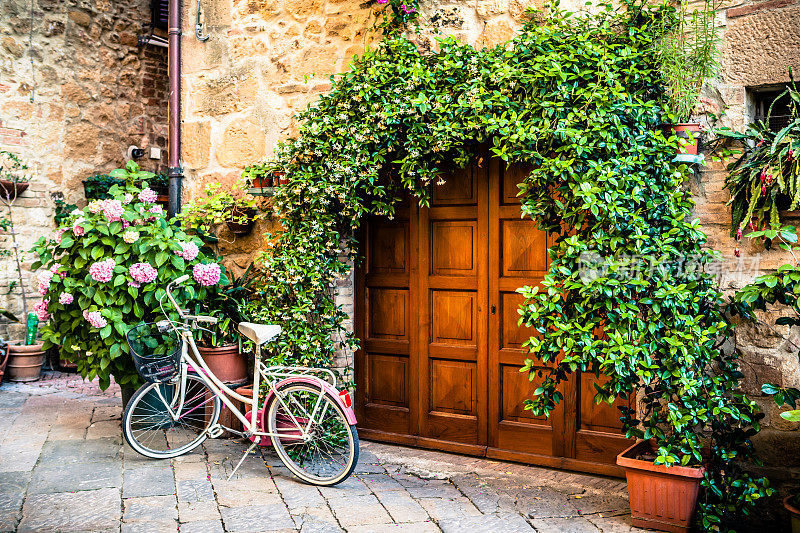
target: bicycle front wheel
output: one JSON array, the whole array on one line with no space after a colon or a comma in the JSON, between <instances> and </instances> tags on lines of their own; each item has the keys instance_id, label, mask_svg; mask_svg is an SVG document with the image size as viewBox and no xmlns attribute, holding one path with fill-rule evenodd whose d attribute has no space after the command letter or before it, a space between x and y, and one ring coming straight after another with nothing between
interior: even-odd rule
<instances>
[{"instance_id":1,"label":"bicycle front wheel","mask_svg":"<svg viewBox=\"0 0 800 533\"><path fill-rule=\"evenodd\" d=\"M141 454L151 458L162 459L176 457L191 451L201 444L207 437L207 429L218 421L221 408L221 401L202 379L196 376L188 375L186 381L185 399L182 409L176 413L176 419L171 416L169 407L174 404L176 410L180 393L180 381L173 382L151 383L143 386L133 395L126 408L123 419L123 435L129 446Z\"/></svg>"},{"instance_id":2,"label":"bicycle front wheel","mask_svg":"<svg viewBox=\"0 0 800 533\"><path fill-rule=\"evenodd\" d=\"M273 445L280 459L297 477L310 484L328 486L336 485L347 478L355 468L358 459L359 445L356 427L349 424L344 412L335 399L315 385L304 383L291 383L277 388L277 394L269 405L267 415L267 429L269 433L280 435L271 437ZM302 435L304 428L310 428L304 439Z\"/></svg>"}]
</instances>

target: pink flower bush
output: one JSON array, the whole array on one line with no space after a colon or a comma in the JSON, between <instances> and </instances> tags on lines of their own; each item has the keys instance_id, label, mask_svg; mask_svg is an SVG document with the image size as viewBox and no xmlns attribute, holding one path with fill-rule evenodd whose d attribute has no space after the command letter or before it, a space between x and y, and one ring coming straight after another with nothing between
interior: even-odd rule
<instances>
[{"instance_id":1,"label":"pink flower bush","mask_svg":"<svg viewBox=\"0 0 800 533\"><path fill-rule=\"evenodd\" d=\"M89 272L93 280L103 283L105 283L111 280L113 276L113 271L116 264L115 260L112 257L104 260L93 263L89 268Z\"/></svg>"},{"instance_id":2,"label":"pink flower bush","mask_svg":"<svg viewBox=\"0 0 800 533\"><path fill-rule=\"evenodd\" d=\"M132 201L134 197L133 194L129 193L128 193L124 196L123 203L126 205L130 204Z\"/></svg>"},{"instance_id":3,"label":"pink flower bush","mask_svg":"<svg viewBox=\"0 0 800 533\"><path fill-rule=\"evenodd\" d=\"M85 235L85 228L81 225L84 221L83 217L78 219L73 222L73 224L72 228L74 235L75 235L79 237Z\"/></svg>"},{"instance_id":4,"label":"pink flower bush","mask_svg":"<svg viewBox=\"0 0 800 533\"><path fill-rule=\"evenodd\" d=\"M103 211L104 205L104 201L97 200L93 200L88 204L87 208L89 211L95 214L99 213L99 212Z\"/></svg>"},{"instance_id":5,"label":"pink flower bush","mask_svg":"<svg viewBox=\"0 0 800 533\"><path fill-rule=\"evenodd\" d=\"M148 187L144 189L139 193L138 197L141 202L148 203L155 203L158 196L156 192Z\"/></svg>"},{"instance_id":6,"label":"pink flower bush","mask_svg":"<svg viewBox=\"0 0 800 533\"><path fill-rule=\"evenodd\" d=\"M101 329L107 325L107 321L101 314L99 311L93 311L83 310L83 316L92 326L96 328Z\"/></svg>"},{"instance_id":7,"label":"pink flower bush","mask_svg":"<svg viewBox=\"0 0 800 533\"><path fill-rule=\"evenodd\" d=\"M149 283L155 280L157 276L157 270L148 263L137 263L131 266L129 270L131 276L137 283L142 284Z\"/></svg>"},{"instance_id":8,"label":"pink flower bush","mask_svg":"<svg viewBox=\"0 0 800 533\"><path fill-rule=\"evenodd\" d=\"M407 6L404 4L402 4L401 7L404 13L409 14L415 12L416 10L417 9L412 6Z\"/></svg>"},{"instance_id":9,"label":"pink flower bush","mask_svg":"<svg viewBox=\"0 0 800 533\"><path fill-rule=\"evenodd\" d=\"M125 209L121 201L116 199L110 199L108 200L104 200L102 206L102 210L106 217L108 218L109 222L120 221Z\"/></svg>"},{"instance_id":10,"label":"pink flower bush","mask_svg":"<svg viewBox=\"0 0 800 533\"><path fill-rule=\"evenodd\" d=\"M206 264L198 263L193 268L193 278L199 283L204 286L211 286L215 285L220 281L221 275L221 267L216 263L210 263Z\"/></svg>"},{"instance_id":11,"label":"pink flower bush","mask_svg":"<svg viewBox=\"0 0 800 533\"><path fill-rule=\"evenodd\" d=\"M58 272L62 265L59 263L54 263L50 268L49 270L54 274L58 274L62 279L67 277L67 271L63 271Z\"/></svg>"},{"instance_id":12,"label":"pink flower bush","mask_svg":"<svg viewBox=\"0 0 800 533\"><path fill-rule=\"evenodd\" d=\"M37 278L38 287L38 291L40 295L45 296L49 289L54 272L51 270L45 270L38 273Z\"/></svg>"},{"instance_id":13,"label":"pink flower bush","mask_svg":"<svg viewBox=\"0 0 800 533\"><path fill-rule=\"evenodd\" d=\"M49 303L49 299L45 299L40 302L34 305L34 311L38 317L41 322L45 322L49 320L50 316L47 310Z\"/></svg>"},{"instance_id":14,"label":"pink flower bush","mask_svg":"<svg viewBox=\"0 0 800 533\"><path fill-rule=\"evenodd\" d=\"M192 261L198 256L199 252L199 247L195 243L191 242L181 242L180 245L182 249L174 252L175 254L184 259L188 261Z\"/></svg>"},{"instance_id":15,"label":"pink flower bush","mask_svg":"<svg viewBox=\"0 0 800 533\"><path fill-rule=\"evenodd\" d=\"M55 239L56 243L60 245L62 237L66 230L65 228L60 228L56 230Z\"/></svg>"},{"instance_id":16,"label":"pink flower bush","mask_svg":"<svg viewBox=\"0 0 800 533\"><path fill-rule=\"evenodd\" d=\"M71 304L74 300L74 298L72 294L67 292L62 292L60 296L59 297L59 303L64 304L62 305L67 305Z\"/></svg>"},{"instance_id":17,"label":"pink flower bush","mask_svg":"<svg viewBox=\"0 0 800 533\"><path fill-rule=\"evenodd\" d=\"M129 281L128 284L131 287L135 288L139 288L141 287L141 283L134 281Z\"/></svg>"},{"instance_id":18,"label":"pink flower bush","mask_svg":"<svg viewBox=\"0 0 800 533\"><path fill-rule=\"evenodd\" d=\"M123 239L125 243L131 244L135 242L139 239L140 235L137 231L131 230L124 232L122 236Z\"/></svg>"}]
</instances>

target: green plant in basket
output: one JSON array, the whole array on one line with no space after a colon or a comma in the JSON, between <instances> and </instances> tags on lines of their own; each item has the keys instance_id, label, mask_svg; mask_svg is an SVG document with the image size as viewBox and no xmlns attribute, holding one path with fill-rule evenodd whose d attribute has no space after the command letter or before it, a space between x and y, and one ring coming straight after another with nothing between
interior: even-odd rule
<instances>
[{"instance_id":1,"label":"green plant in basket","mask_svg":"<svg viewBox=\"0 0 800 533\"><path fill-rule=\"evenodd\" d=\"M41 319L50 321L41 329L45 347L62 346L61 355L76 363L82 376L91 379L98 377L102 388L109 387L111 375L122 387L137 387L140 380L127 349L125 334L133 325L161 320L163 316L159 303L168 282L186 273L192 273L194 282L177 295L184 306L196 299L205 299L210 288L228 282L222 267L200 250L201 242L168 222L162 207L156 203L156 192L133 185L141 175L135 163L129 163L127 167L111 174L125 180L126 185L114 185L109 191L112 198L92 201L85 209L75 211L61 224L54 237L41 237L32 250L39 256L32 269L44 268L38 275L38 289L43 299L39 306Z\"/></svg>"}]
</instances>

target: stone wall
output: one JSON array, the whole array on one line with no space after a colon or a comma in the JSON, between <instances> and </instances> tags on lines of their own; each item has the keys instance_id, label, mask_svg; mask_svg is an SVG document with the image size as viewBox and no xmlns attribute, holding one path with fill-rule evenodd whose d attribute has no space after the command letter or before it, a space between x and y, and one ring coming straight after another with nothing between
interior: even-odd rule
<instances>
[{"instance_id":1,"label":"stone wall","mask_svg":"<svg viewBox=\"0 0 800 533\"><path fill-rule=\"evenodd\" d=\"M167 138L167 96L166 49L138 46L137 36L142 30L142 23L151 21L148 0L5 0L0 5L0 149L13 151L36 164L37 174L28 190L16 201L14 217L21 250L28 250L36 239L54 231L52 193L62 193L68 202L84 205L82 180L91 175L106 172L125 163L128 146L164 148L161 160L151 160L146 156L139 162L149 170L165 169ZM18 290L7 296L8 283L17 277L14 263L0 257L0 302L17 312L22 310ZM25 255L26 279L32 276L28 269L33 257ZM2 236L2 249L9 249L8 236ZM26 284L30 292L35 287L29 280ZM38 301L37 294L28 305Z\"/></svg>"},{"instance_id":2,"label":"stone wall","mask_svg":"<svg viewBox=\"0 0 800 533\"><path fill-rule=\"evenodd\" d=\"M380 37L372 29L379 6L373 1L333 0L203 0L204 18L211 39L204 44L194 39L195 4L184 4L183 71L183 161L187 171L187 191L193 196L206 181L237 182L242 167L270 154L277 141L297 132L292 115L330 87L327 76L347 70L350 59ZM717 18L722 36L721 76L707 88L703 111L723 115L718 124L742 128L749 118L746 88L788 81L788 66L800 73L800 1L774 0L759 3L728 0ZM800 371L795 354L800 341L787 340L787 331L764 324L742 327L733 341L744 356L744 370L748 378L747 391L755 395L767 414L760 447L774 465L799 461L787 450L796 444L797 429L782 421L768 398L760 397L760 382L771 380L787 385L800 385ZM433 46L432 31L448 33L476 46L492 46L510 39L523 22L527 6L542 5L538 0L473 0L458 2L422 2L422 27L427 29L418 39ZM703 169L691 185L698 205L695 213L709 235L709 245L723 252L721 284L729 294L752 279L757 272L773 269L788 260L783 254L742 247L742 264L732 255L737 243L731 237L723 168L717 164ZM268 224L263 222L251 238L226 244L241 267L263 246L258 234ZM338 302L352 310L352 280L341 280ZM582 3L561 5L576 11Z\"/></svg>"}]
</instances>

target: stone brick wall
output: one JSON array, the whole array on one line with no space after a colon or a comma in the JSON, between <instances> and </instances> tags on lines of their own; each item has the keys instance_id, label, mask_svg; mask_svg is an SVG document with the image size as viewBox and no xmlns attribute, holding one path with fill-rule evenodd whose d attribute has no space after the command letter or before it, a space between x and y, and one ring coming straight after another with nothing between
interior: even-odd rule
<instances>
[{"instance_id":1,"label":"stone brick wall","mask_svg":"<svg viewBox=\"0 0 800 533\"><path fill-rule=\"evenodd\" d=\"M233 185L243 167L271 153L276 141L297 132L292 115L330 87L327 76L346 70L352 55L359 54L379 36L371 29L376 19L376 2L347 0L203 0L204 18L211 39L204 44L194 39L195 3L184 5L183 70L183 159L187 172L187 195L196 194L202 184L213 180ZM750 118L746 88L788 81L788 66L800 73L800 3L795 0L729 0L717 19L722 33L721 75L706 91L703 111L725 116L716 124L742 128ZM772 464L797 463L790 449L797 444L798 429L782 421L768 398L760 397L760 382L771 380L787 385L800 385L800 367L795 356L800 340L788 338L785 329L769 325L774 317L769 316L758 326L741 326L732 342L743 353L748 392L755 395L767 414L767 428L759 439L760 447ZM475 0L456 2L428 0L422 6L424 34L416 37L433 47L432 31L452 34L475 46L490 46L509 40L522 23L526 7L541 4L540 0ZM736 243L731 237L726 192L722 189L725 173L718 163L705 167L691 184L698 205L695 212L709 236L709 245L723 252L721 284L729 294L752 279L757 272L772 269L787 261L786 255L743 247L741 266L733 254ZM258 234L265 224L248 240L228 243L228 251L239 252L237 261L246 262L261 246ZM352 279L340 281L338 302L352 310ZM562 3L565 8L581 9L582 3ZM772 474L787 477L785 468Z\"/></svg>"},{"instance_id":2,"label":"stone brick wall","mask_svg":"<svg viewBox=\"0 0 800 533\"><path fill-rule=\"evenodd\" d=\"M167 81L165 48L138 46L137 35L142 32L142 23L150 21L149 0L4 0L0 5L0 149L13 151L36 164L38 172L30 187L16 203L14 216L21 250L28 250L36 239L54 231L52 193L62 193L68 202L83 205L82 180L91 175L108 171L125 163L128 146L167 148ZM19 290L6 295L9 281L16 278L15 265L6 258L0 258L0 303L21 312ZM150 170L166 169L165 149L160 160L141 159L142 166ZM28 267L34 258L25 255L25 277L33 276ZM8 250L8 237L2 235L0 246ZM29 303L29 308L39 299L37 294ZM26 284L29 291L35 288L29 280ZM7 333L0 326L0 335Z\"/></svg>"}]
</instances>

